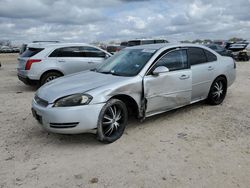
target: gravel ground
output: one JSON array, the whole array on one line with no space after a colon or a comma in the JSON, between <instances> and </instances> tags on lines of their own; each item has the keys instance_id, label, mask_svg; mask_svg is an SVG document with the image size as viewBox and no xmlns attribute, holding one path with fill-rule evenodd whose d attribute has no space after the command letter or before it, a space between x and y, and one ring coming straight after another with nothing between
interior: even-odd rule
<instances>
[{"instance_id":1,"label":"gravel ground","mask_svg":"<svg viewBox=\"0 0 250 188\"><path fill-rule=\"evenodd\" d=\"M1 66L0 73L0 188L11 187L35 188L80 187L113 187L117 188L124 187L149 187L209 187L250 187L250 86L250 62L237 62L237 79L233 86L229 88L227 96L223 104L218 106L210 106L203 103L199 103L146 119L143 123L132 119L121 139L112 144L106 145L99 143L93 134L67 135L61 135L48 133L41 129L36 121L32 117L30 108L35 89L25 85L18 80L16 74L16 54L0 55Z\"/></svg>"}]
</instances>

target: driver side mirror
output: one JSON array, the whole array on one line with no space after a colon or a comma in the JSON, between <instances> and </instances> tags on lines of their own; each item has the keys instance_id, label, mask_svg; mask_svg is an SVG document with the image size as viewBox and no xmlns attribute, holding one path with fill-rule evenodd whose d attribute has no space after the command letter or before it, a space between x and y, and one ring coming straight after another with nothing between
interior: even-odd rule
<instances>
[{"instance_id":1,"label":"driver side mirror","mask_svg":"<svg viewBox=\"0 0 250 188\"><path fill-rule=\"evenodd\" d=\"M169 70L167 67L163 66L160 66L156 68L155 69L152 73L152 74L157 76L161 73L165 73L170 71Z\"/></svg>"},{"instance_id":2,"label":"driver side mirror","mask_svg":"<svg viewBox=\"0 0 250 188\"><path fill-rule=\"evenodd\" d=\"M107 58L112 57L108 54L105 54L104 60L105 59L109 59Z\"/></svg>"}]
</instances>

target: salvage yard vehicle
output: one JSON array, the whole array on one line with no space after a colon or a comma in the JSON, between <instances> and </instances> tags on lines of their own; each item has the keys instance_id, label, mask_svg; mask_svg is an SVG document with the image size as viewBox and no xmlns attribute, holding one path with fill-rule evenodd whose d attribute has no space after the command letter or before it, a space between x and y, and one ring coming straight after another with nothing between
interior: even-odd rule
<instances>
[{"instance_id":1,"label":"salvage yard vehicle","mask_svg":"<svg viewBox=\"0 0 250 188\"><path fill-rule=\"evenodd\" d=\"M121 137L127 124L128 117L133 115L142 120L147 117L174 109L200 101L205 100L212 105L218 105L222 103L226 95L228 87L234 82L236 75L236 65L232 58L222 56L207 47L193 44L153 44L125 48L113 56L108 59L101 65L94 69L54 80L41 87L36 93L32 102L32 111L33 115L47 131L56 133L73 134L96 131L98 140L107 143L113 142Z\"/></svg>"},{"instance_id":2,"label":"salvage yard vehicle","mask_svg":"<svg viewBox=\"0 0 250 188\"><path fill-rule=\"evenodd\" d=\"M247 50L246 49L249 43L245 41L241 41L243 42L228 42L226 46L226 48L232 51L233 58L239 61L249 61L249 57L247 53Z\"/></svg>"},{"instance_id":3,"label":"salvage yard vehicle","mask_svg":"<svg viewBox=\"0 0 250 188\"><path fill-rule=\"evenodd\" d=\"M119 45L108 45L106 51L112 54L114 54L120 51L123 47Z\"/></svg>"},{"instance_id":4,"label":"salvage yard vehicle","mask_svg":"<svg viewBox=\"0 0 250 188\"><path fill-rule=\"evenodd\" d=\"M79 43L33 43L28 45L27 49L22 53L18 59L18 78L26 84L31 85L42 85L52 80L62 76L86 70L94 68L103 62L107 58L111 56L109 53L99 48L87 44Z\"/></svg>"},{"instance_id":5,"label":"salvage yard vehicle","mask_svg":"<svg viewBox=\"0 0 250 188\"><path fill-rule=\"evenodd\" d=\"M12 52L12 48L8 46L1 46L0 49L0 53L11 53Z\"/></svg>"},{"instance_id":6,"label":"salvage yard vehicle","mask_svg":"<svg viewBox=\"0 0 250 188\"><path fill-rule=\"evenodd\" d=\"M232 51L222 47L223 46L221 46L217 44L207 44L209 45L205 45L208 47L220 54L220 55L225 56L233 57Z\"/></svg>"}]
</instances>

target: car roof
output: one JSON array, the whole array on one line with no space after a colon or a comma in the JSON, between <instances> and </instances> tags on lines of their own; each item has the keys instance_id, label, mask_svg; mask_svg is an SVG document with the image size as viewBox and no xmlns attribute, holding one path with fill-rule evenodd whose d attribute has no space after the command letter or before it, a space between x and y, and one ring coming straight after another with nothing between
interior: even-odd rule
<instances>
[{"instance_id":1,"label":"car roof","mask_svg":"<svg viewBox=\"0 0 250 188\"><path fill-rule=\"evenodd\" d=\"M158 50L162 48L169 48L184 47L199 47L203 48L206 46L202 45L195 44L185 43L156 43L158 44L153 44L141 45L129 47L126 48L129 49L145 49Z\"/></svg>"},{"instance_id":2,"label":"car roof","mask_svg":"<svg viewBox=\"0 0 250 188\"><path fill-rule=\"evenodd\" d=\"M93 46L85 43L30 43L29 42L28 47L33 48L58 48L62 47L75 46Z\"/></svg>"}]
</instances>

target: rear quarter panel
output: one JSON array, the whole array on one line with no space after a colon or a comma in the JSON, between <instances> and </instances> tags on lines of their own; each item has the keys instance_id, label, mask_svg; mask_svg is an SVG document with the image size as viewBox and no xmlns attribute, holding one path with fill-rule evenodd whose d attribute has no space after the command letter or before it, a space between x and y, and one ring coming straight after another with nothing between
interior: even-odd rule
<instances>
[{"instance_id":1,"label":"rear quarter panel","mask_svg":"<svg viewBox=\"0 0 250 188\"><path fill-rule=\"evenodd\" d=\"M215 72L214 77L215 75L214 79L219 76L221 75L225 75L227 79L227 81L228 87L232 85L236 78L236 69L234 67L234 60L230 57L223 56L219 56L217 61L216 64Z\"/></svg>"},{"instance_id":2,"label":"rear quarter panel","mask_svg":"<svg viewBox=\"0 0 250 188\"><path fill-rule=\"evenodd\" d=\"M51 70L56 70L64 74L63 70L62 69L58 64L56 60L49 59L45 58L44 60L43 58L41 62L32 64L32 66L29 72L28 77L31 79L36 80L40 80L40 79L43 74L44 73Z\"/></svg>"}]
</instances>

